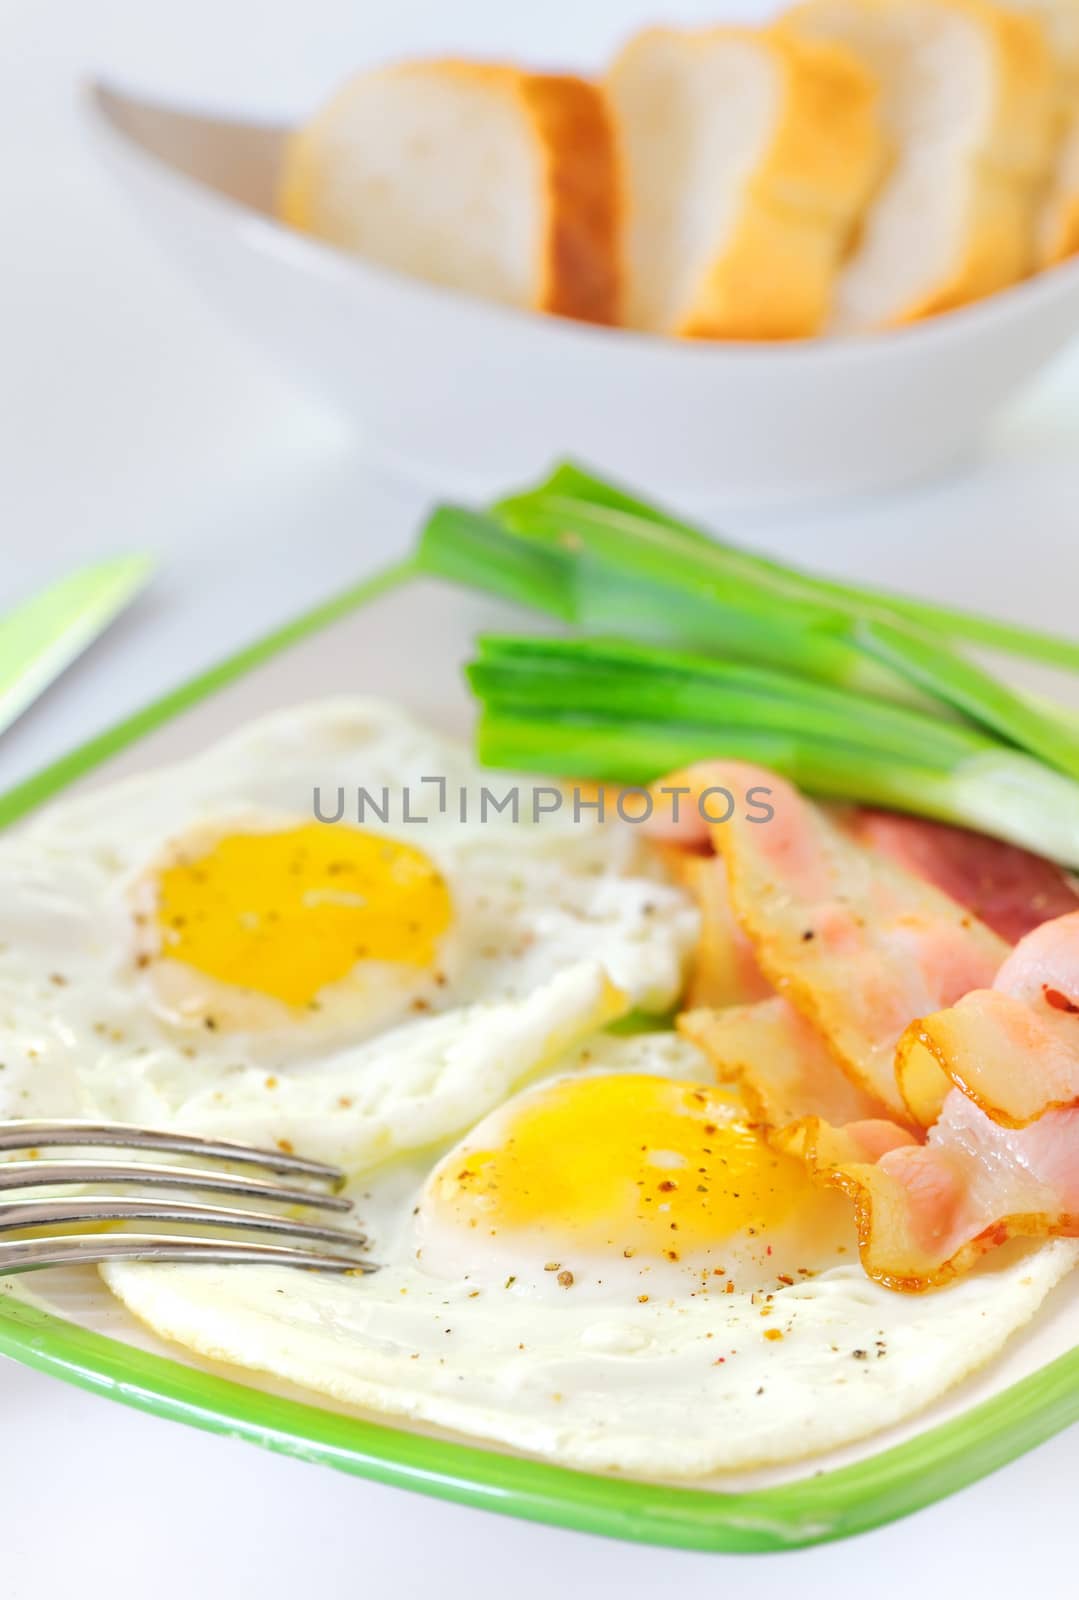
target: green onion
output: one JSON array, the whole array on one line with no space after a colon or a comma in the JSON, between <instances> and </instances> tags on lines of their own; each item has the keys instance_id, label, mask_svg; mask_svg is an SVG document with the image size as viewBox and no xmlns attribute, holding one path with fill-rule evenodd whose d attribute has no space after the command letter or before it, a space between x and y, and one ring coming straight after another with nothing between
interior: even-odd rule
<instances>
[{"instance_id":1,"label":"green onion","mask_svg":"<svg viewBox=\"0 0 1079 1600\"><path fill-rule=\"evenodd\" d=\"M1010 690L975 663L935 645L928 638L883 621L871 620L855 625L856 635L875 656L904 672L930 693L937 693L961 711L1072 776L1079 777L1079 728L1056 708L1045 710L1040 702Z\"/></svg>"},{"instance_id":2,"label":"green onion","mask_svg":"<svg viewBox=\"0 0 1079 1600\"><path fill-rule=\"evenodd\" d=\"M479 750L491 764L618 782L648 782L669 769L712 756L741 758L774 768L812 792L903 809L980 829L1079 867L1079 718L1050 701L1012 690L962 651L966 640L1079 670L1079 644L927 603L823 580L721 541L568 463L542 484L481 511L440 507L421 534L416 569L495 594L602 637L555 639L484 638L468 676L482 707Z\"/></svg>"},{"instance_id":3,"label":"green onion","mask_svg":"<svg viewBox=\"0 0 1079 1600\"><path fill-rule=\"evenodd\" d=\"M556 553L509 537L496 519L459 507L447 505L437 508L422 531L414 559L417 572L478 588L520 604L529 606L569 622L574 620L569 564Z\"/></svg>"},{"instance_id":4,"label":"green onion","mask_svg":"<svg viewBox=\"0 0 1079 1600\"><path fill-rule=\"evenodd\" d=\"M558 712L483 704L477 726L477 750L485 766L623 785L650 785L665 774L710 758L745 760L766 767L817 796L910 812L987 833L1071 867L1079 868L1079 785L1021 753L1001 746L968 755L951 767L905 764L873 748L751 726L713 727Z\"/></svg>"},{"instance_id":5,"label":"green onion","mask_svg":"<svg viewBox=\"0 0 1079 1600\"><path fill-rule=\"evenodd\" d=\"M506 526L547 547L586 551L612 567L616 561L651 582L653 605L661 584L675 581L701 595L708 594L718 622L720 606L742 618L740 631L726 624L724 653L749 660L764 660L863 692L940 711L949 706L1079 778L1079 729L1068 715L1006 688L979 666L902 618L873 609L858 616L847 601L837 613L835 599L810 579L661 519L651 521L621 508L628 497L618 494L619 506L567 499L545 488L502 502L497 511ZM777 649L768 626L783 628L785 647ZM889 682L869 662L895 670ZM797 633L798 649L786 639L787 630ZM578 604L577 622L587 623Z\"/></svg>"},{"instance_id":6,"label":"green onion","mask_svg":"<svg viewBox=\"0 0 1079 1600\"><path fill-rule=\"evenodd\" d=\"M511 507L532 498L579 500L621 511L662 524L690 541L722 548L736 570L747 575L752 569L798 586L800 592L827 600L856 618L873 611L899 616L932 632L1042 664L1079 673L1079 641L1017 624L870 586L860 586L813 576L760 555L742 550L598 478L571 461L557 466L545 482L525 494L502 503Z\"/></svg>"},{"instance_id":7,"label":"green onion","mask_svg":"<svg viewBox=\"0 0 1079 1600\"><path fill-rule=\"evenodd\" d=\"M609 639L518 638L486 635L479 640L479 656L468 668L469 681L480 700L503 707L540 708L567 714L582 712L711 727L718 732L741 726L863 744L918 766L929 760L947 766L995 745L987 735L954 723L938 720L913 710L842 691L787 673Z\"/></svg>"},{"instance_id":8,"label":"green onion","mask_svg":"<svg viewBox=\"0 0 1079 1600\"><path fill-rule=\"evenodd\" d=\"M847 618L818 601L789 600L763 588L756 579L732 579L704 552L662 528L582 503L573 503L571 527L561 506L534 505L500 521L456 507L440 507L424 528L415 558L420 572L479 588L588 629L609 629L651 641L683 645L751 663L774 665L838 686L950 714L945 703L921 692L903 673L891 669L849 637Z\"/></svg>"}]
</instances>

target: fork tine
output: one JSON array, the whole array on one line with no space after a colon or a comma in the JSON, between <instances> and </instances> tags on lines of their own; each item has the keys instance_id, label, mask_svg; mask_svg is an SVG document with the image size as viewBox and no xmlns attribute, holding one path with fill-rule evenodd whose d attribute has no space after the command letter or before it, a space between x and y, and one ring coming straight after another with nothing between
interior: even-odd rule
<instances>
[{"instance_id":1,"label":"fork tine","mask_svg":"<svg viewBox=\"0 0 1079 1600\"><path fill-rule=\"evenodd\" d=\"M143 1129L132 1125L112 1123L91 1123L66 1119L51 1121L0 1121L0 1151L65 1146L108 1145L117 1148L145 1149L175 1153L186 1153L262 1167L273 1172L303 1174L339 1187L345 1182L343 1173L335 1167L288 1153L190 1135Z\"/></svg>"},{"instance_id":2,"label":"fork tine","mask_svg":"<svg viewBox=\"0 0 1079 1600\"><path fill-rule=\"evenodd\" d=\"M352 1210L352 1201L342 1196L280 1185L264 1180L197 1168L173 1167L139 1163L28 1160L0 1163L0 1192L35 1187L72 1184L93 1185L106 1183L148 1185L248 1196L258 1199L340 1212Z\"/></svg>"},{"instance_id":3,"label":"fork tine","mask_svg":"<svg viewBox=\"0 0 1079 1600\"><path fill-rule=\"evenodd\" d=\"M98 1234L0 1242L0 1275L53 1266L123 1261L190 1263L244 1263L303 1267L319 1270L365 1274L378 1270L377 1266L360 1258L249 1241L228 1241L219 1239L146 1234Z\"/></svg>"},{"instance_id":4,"label":"fork tine","mask_svg":"<svg viewBox=\"0 0 1079 1600\"><path fill-rule=\"evenodd\" d=\"M367 1235L313 1221L290 1218L281 1214L185 1201L155 1200L149 1198L81 1196L67 1198L7 1200L0 1204L0 1233L64 1224L113 1221L144 1221L190 1223L272 1232L290 1237L315 1239L349 1248L366 1247Z\"/></svg>"}]
</instances>

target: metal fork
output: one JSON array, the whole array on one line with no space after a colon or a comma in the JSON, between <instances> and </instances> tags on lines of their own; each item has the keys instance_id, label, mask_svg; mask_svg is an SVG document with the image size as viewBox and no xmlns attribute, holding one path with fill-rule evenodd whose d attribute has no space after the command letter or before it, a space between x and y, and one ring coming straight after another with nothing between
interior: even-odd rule
<instances>
[{"instance_id":1,"label":"metal fork","mask_svg":"<svg viewBox=\"0 0 1079 1600\"><path fill-rule=\"evenodd\" d=\"M346 1180L339 1169L277 1149L271 1150L127 1125L63 1120L0 1122L0 1152L102 1146L117 1151L148 1151L195 1157L218 1165L168 1165L135 1160L31 1159L0 1162L0 1234L79 1224L158 1222L275 1235L274 1242L175 1233L85 1232L0 1240L0 1275L48 1266L123 1260L169 1262L239 1262L292 1266L339 1272L370 1272L378 1269L363 1254L367 1241L363 1233L273 1211L130 1193L128 1185L246 1197L264 1203L339 1213L351 1212L352 1202L338 1193ZM116 1194L4 1198L8 1192L67 1185L110 1187ZM229 1168L256 1168L292 1180L283 1183Z\"/></svg>"}]
</instances>

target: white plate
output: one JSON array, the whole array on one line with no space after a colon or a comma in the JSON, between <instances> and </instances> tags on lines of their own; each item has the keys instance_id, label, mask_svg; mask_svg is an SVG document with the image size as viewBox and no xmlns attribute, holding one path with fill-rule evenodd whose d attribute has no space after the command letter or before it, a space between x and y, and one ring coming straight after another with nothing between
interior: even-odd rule
<instances>
[{"instance_id":1,"label":"white plate","mask_svg":"<svg viewBox=\"0 0 1079 1600\"><path fill-rule=\"evenodd\" d=\"M528 1515L571 1525L624 1534L636 1518L639 1538L718 1549L778 1548L860 1530L935 1499L1017 1454L1079 1415L1079 1371L1072 1353L1079 1337L1079 1280L1065 1280L999 1358L918 1416L856 1445L778 1469L725 1475L710 1484L711 1500L685 1488L661 1487L641 1497L641 1486L538 1465L495 1449L468 1447L433 1429L413 1438L402 1466L398 1426L371 1430L363 1413L241 1371L201 1361L147 1333L110 1296L93 1269L64 1269L0 1283L0 1341L9 1352L133 1404L361 1473ZM468 735L472 712L460 671L477 630L519 626L520 612L430 583L412 583L365 603L238 676L63 789L65 795L182 759L257 716L312 698L346 692L386 694L447 732ZM6 1328L4 1307L12 1297L168 1363L130 1383L118 1382L100 1353L74 1353L53 1330ZM260 1416L201 1377L179 1384L167 1374L185 1369L213 1380L226 1375L245 1388L301 1404ZM327 1440L323 1419L330 1411L355 1420L357 1433ZM864 1483L842 1471L873 1462ZM427 1439L440 1441L437 1465L423 1453ZM894 1471L886 1451L906 1445ZM1003 1396L1022 1380L1032 1380L1030 1390ZM976 1408L995 1400L997 1409L978 1414Z\"/></svg>"}]
</instances>

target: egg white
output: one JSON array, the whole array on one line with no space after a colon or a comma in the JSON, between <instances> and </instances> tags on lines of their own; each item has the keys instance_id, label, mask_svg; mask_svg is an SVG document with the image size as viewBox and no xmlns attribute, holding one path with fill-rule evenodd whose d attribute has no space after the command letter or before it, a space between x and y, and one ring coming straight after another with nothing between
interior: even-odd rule
<instances>
[{"instance_id":1,"label":"egg white","mask_svg":"<svg viewBox=\"0 0 1079 1600\"><path fill-rule=\"evenodd\" d=\"M325 1066L327 1082L364 1070L368 1058L346 1055L366 1041L456 1009L531 1001L562 974L599 966L629 1007L663 1010L676 1001L697 929L696 912L631 825L554 815L515 823L508 813L462 824L456 796L493 783L459 744L433 733L399 710L376 700L338 699L281 712L252 725L188 762L60 801L0 841L0 1115L73 1115L82 1107L131 1120L160 1120L219 1090L230 1106L251 1087L253 1127L272 1129L257 1083ZM328 794L390 791L389 821L368 814L363 826L418 846L449 884L454 912L434 969L362 961L317 1013L264 1006L260 1024L207 1029L184 1024L181 1004L165 1005L139 961L139 933L134 918L149 872L178 840L235 828L258 832L312 821L314 788ZM447 809L440 812L438 788L421 780L436 775L446 779ZM296 1125L287 1090L280 1096L282 1127ZM409 787L409 814L427 821L403 825L404 788ZM194 994L208 987L190 968ZM244 1004L221 1012L244 1019Z\"/></svg>"},{"instance_id":2,"label":"egg white","mask_svg":"<svg viewBox=\"0 0 1079 1600\"><path fill-rule=\"evenodd\" d=\"M104 1278L130 1309L160 1333L210 1358L285 1379L349 1404L470 1434L578 1467L681 1479L798 1457L868 1434L917 1410L993 1355L1079 1257L1075 1241L1000 1252L978 1272L931 1296L898 1296L866 1280L849 1246L823 1245L811 1276L787 1286L764 1274L759 1253L747 1252L735 1292L670 1273L642 1302L632 1271L593 1275L564 1290L553 1277L441 1267L438 1277L417 1258L416 1210L432 1167L453 1143L521 1087L553 1075L640 1071L710 1084L705 1058L668 1033L613 1040L595 1031L631 1007L661 1011L676 1001L698 921L631 825L576 822L566 813L516 825L505 815L465 823L422 778L444 775L450 796L492 782L460 748L378 701L336 700L267 718L184 765L62 801L0 841L0 1116L88 1115L282 1145L347 1166L381 1272L348 1280L262 1268L109 1266ZM274 1017L216 1032L193 1031L169 1013L137 964L132 909L147 873L177 839L232 826L265 830L310 820L315 785L324 792L390 789L395 820L406 784L415 825L365 820L424 849L449 883L455 915L439 960L445 984L417 971L365 970L318 1015Z\"/></svg>"},{"instance_id":3,"label":"egg white","mask_svg":"<svg viewBox=\"0 0 1079 1600\"><path fill-rule=\"evenodd\" d=\"M414 1211L440 1149L373 1168L353 1185L359 1212L382 1270L369 1276L340 1278L281 1270L112 1264L103 1270L106 1281L131 1312L161 1335L211 1359L298 1384L341 1403L499 1443L567 1466L653 1478L696 1479L727 1470L794 1460L870 1434L913 1414L994 1355L1079 1257L1079 1243L1059 1240L1035 1250L1010 1250L954 1285L927 1296L900 1296L868 1281L854 1256L821 1255L813 1276L786 1286L763 1276L757 1289L690 1291L687 1284L641 1302L630 1284L616 1278L601 1292L577 1293L578 1285L541 1294L526 1275L497 1282L464 1269L456 1279L432 1276L415 1257ZM709 1083L711 1070L693 1048L669 1034L596 1039L557 1061L555 1073L643 1072Z\"/></svg>"},{"instance_id":4,"label":"egg white","mask_svg":"<svg viewBox=\"0 0 1079 1600\"><path fill-rule=\"evenodd\" d=\"M624 1010L624 998L597 963L582 962L562 972L521 999L480 1002L404 1024L350 1048L274 1072L239 1059L221 1068L199 1056L186 1057L170 1050L150 1051L138 1059L138 1071L127 1077L106 1069L78 1074L83 1115L266 1146L276 1143L357 1173L397 1155L451 1139Z\"/></svg>"}]
</instances>

